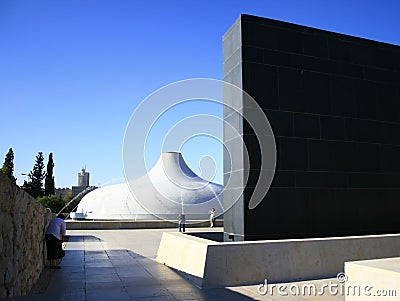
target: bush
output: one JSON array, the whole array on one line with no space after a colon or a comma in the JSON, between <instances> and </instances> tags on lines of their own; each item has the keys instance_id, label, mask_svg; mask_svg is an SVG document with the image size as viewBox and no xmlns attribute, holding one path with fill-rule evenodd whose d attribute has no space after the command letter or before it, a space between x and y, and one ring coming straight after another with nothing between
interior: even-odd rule
<instances>
[{"instance_id":1,"label":"bush","mask_svg":"<svg viewBox=\"0 0 400 301\"><path fill-rule=\"evenodd\" d=\"M44 206L47 208L50 208L53 213L57 213L65 206L65 202L63 198L62 197L58 197L54 195L50 195L46 196L38 197L37 200L39 202Z\"/></svg>"}]
</instances>

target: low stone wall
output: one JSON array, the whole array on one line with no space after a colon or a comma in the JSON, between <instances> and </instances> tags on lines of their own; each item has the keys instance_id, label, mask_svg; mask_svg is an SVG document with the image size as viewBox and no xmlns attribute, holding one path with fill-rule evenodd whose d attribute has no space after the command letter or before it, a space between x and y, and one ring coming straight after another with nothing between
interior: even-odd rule
<instances>
[{"instance_id":1,"label":"low stone wall","mask_svg":"<svg viewBox=\"0 0 400 301\"><path fill-rule=\"evenodd\" d=\"M355 301L372 300L377 301L394 300L398 300L400 295L400 257L396 257L390 258L347 262L346 261L345 266L346 283L345 281L345 301Z\"/></svg>"},{"instance_id":2,"label":"low stone wall","mask_svg":"<svg viewBox=\"0 0 400 301\"><path fill-rule=\"evenodd\" d=\"M335 277L339 272L343 272L345 262L350 261L392 257L400 257L400 234L340 237L303 239L293 239L250 241L226 242L221 243L185 234L174 232L164 232L159 247L156 260L163 264L186 273L187 277L199 286L206 287L219 287L243 285L251 285L263 283L266 278L269 283L284 282Z\"/></svg>"},{"instance_id":3,"label":"low stone wall","mask_svg":"<svg viewBox=\"0 0 400 301\"><path fill-rule=\"evenodd\" d=\"M129 220L117 220L113 221L109 220L108 221L94 220L93 221L87 220L66 220L67 228L69 230L92 230L103 229L101 230L110 229L154 229L173 228L177 228L178 226L177 222L161 220L139 220L135 221ZM207 219L206 221L188 221L186 224L186 228L192 228L209 227L210 223ZM215 225L217 227L223 227L223 220L216 220Z\"/></svg>"},{"instance_id":4,"label":"low stone wall","mask_svg":"<svg viewBox=\"0 0 400 301\"><path fill-rule=\"evenodd\" d=\"M48 225L53 215L21 188L11 182L7 177L0 173L0 298L24 295L28 293L39 277L44 267L46 260L44 235Z\"/></svg>"}]
</instances>

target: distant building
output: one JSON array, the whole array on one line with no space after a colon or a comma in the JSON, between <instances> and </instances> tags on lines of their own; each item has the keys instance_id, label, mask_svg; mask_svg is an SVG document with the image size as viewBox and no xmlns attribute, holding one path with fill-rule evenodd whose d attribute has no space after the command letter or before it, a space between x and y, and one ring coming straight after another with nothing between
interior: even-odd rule
<instances>
[{"instance_id":1,"label":"distant building","mask_svg":"<svg viewBox=\"0 0 400 301\"><path fill-rule=\"evenodd\" d=\"M86 172L85 168L82 168L82 171L78 173L78 186L85 187L89 186L89 179L90 173L88 172Z\"/></svg>"},{"instance_id":2,"label":"distant building","mask_svg":"<svg viewBox=\"0 0 400 301\"><path fill-rule=\"evenodd\" d=\"M90 173L85 170L85 168L82 168L81 172L78 173L78 185L76 186L72 186L72 196L75 196L90 186L89 183L89 181Z\"/></svg>"},{"instance_id":3,"label":"distant building","mask_svg":"<svg viewBox=\"0 0 400 301\"><path fill-rule=\"evenodd\" d=\"M72 196L72 189L68 188L59 188L55 189L55 195L58 197L67 197Z\"/></svg>"}]
</instances>

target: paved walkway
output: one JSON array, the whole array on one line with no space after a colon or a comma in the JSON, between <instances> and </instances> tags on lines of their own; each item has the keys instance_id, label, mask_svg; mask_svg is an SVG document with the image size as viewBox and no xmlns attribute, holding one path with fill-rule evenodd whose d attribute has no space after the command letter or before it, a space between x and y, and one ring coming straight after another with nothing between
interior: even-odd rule
<instances>
[{"instance_id":1,"label":"paved walkway","mask_svg":"<svg viewBox=\"0 0 400 301\"><path fill-rule=\"evenodd\" d=\"M257 286L246 286L230 288L201 289L195 286L187 280L179 273L154 261L163 231L176 231L176 229L147 229L145 230L68 230L69 240L65 245L66 255L61 263L62 269L58 270L45 269L40 279L29 296L13 298L11 300L50 300L54 301L83 300L94 301L109 300L201 300L269 300L274 301L315 300L334 301L345 300L341 297L335 296L282 296L275 291L275 295L260 295L257 291ZM330 279L312 282L319 288ZM213 231L221 231L221 228L214 228ZM202 229L189 229L189 231L198 231ZM203 230L210 231L209 227Z\"/></svg>"}]
</instances>

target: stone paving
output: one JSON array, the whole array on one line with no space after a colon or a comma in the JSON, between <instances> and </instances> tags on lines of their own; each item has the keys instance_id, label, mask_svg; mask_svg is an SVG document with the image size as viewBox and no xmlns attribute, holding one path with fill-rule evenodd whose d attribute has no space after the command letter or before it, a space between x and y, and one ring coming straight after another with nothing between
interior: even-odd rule
<instances>
[{"instance_id":1,"label":"stone paving","mask_svg":"<svg viewBox=\"0 0 400 301\"><path fill-rule=\"evenodd\" d=\"M182 274L156 262L155 259L159 243L163 232L168 231L176 231L176 229L152 229L140 230L68 230L69 240L65 243L66 257L61 261L62 270L52 270L47 267L43 272L40 279L29 296L12 298L12 300L58 300L62 301L75 300L123 300L226 300L268 300L275 301L312 300L335 301L344 300L343 297L330 295L318 296L283 296L277 293L276 287L274 295L260 295L257 290L257 285L226 288L218 288L202 289L195 286L185 278ZM331 279L326 279L312 282L319 288ZM223 228L214 228L213 231L221 231ZM191 231L198 231L201 229L187 229ZM202 231L210 231L209 227Z\"/></svg>"}]
</instances>

